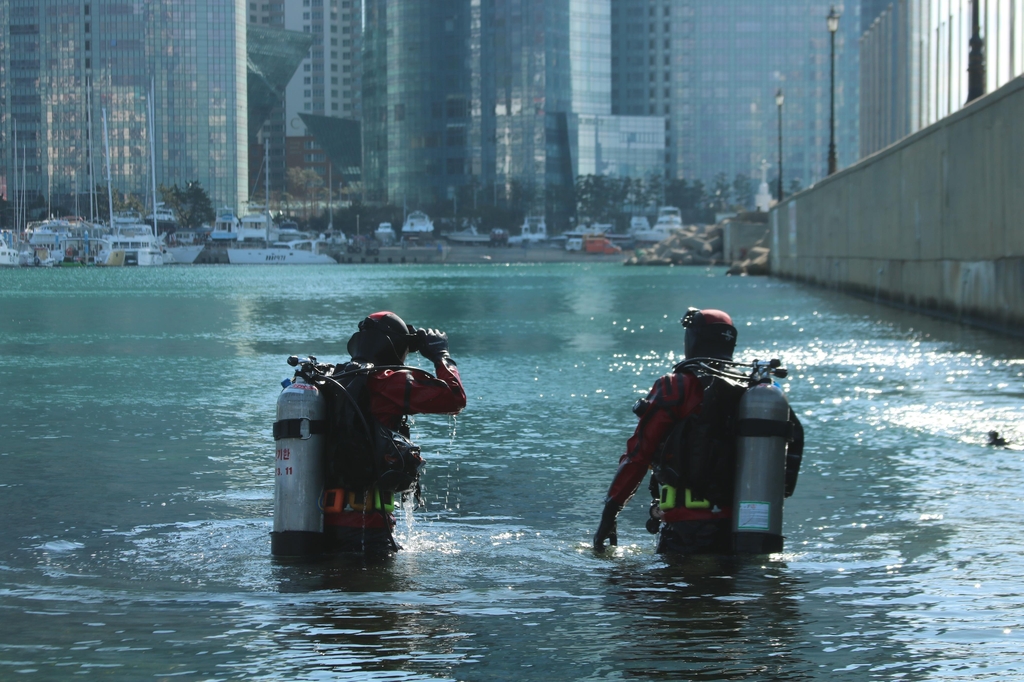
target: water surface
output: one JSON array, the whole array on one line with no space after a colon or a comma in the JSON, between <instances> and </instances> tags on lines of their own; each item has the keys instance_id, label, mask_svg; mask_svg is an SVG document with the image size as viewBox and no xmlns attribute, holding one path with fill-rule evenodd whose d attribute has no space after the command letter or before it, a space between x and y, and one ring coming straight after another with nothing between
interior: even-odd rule
<instances>
[{"instance_id":1,"label":"water surface","mask_svg":"<svg viewBox=\"0 0 1024 682\"><path fill-rule=\"evenodd\" d=\"M1024 443L1024 344L778 279L724 277L720 269L564 265L535 266L195 267L0 271L0 613L0 679L64 679L73 674L111 679L249 679L542 680L652 679L929 680L1019 679L1024 622L1020 521L1024 483L1021 447L988 448L985 433L995 428L1013 443ZM785 387L807 430L808 444L797 492L785 505L786 552L761 559L667 561L653 553L654 537L645 532L645 486L620 516L620 548L604 557L589 550L603 496L635 421L629 407L681 356L681 313L689 306L725 308L738 324L740 357L781 357L792 373ZM341 558L303 566L269 558L273 481L272 412L290 353L341 360L349 336L365 313L391 309L415 325L446 329L470 402L460 417L417 416L413 431L429 460L423 483L428 508L399 516L400 555L380 564Z\"/></svg>"}]
</instances>

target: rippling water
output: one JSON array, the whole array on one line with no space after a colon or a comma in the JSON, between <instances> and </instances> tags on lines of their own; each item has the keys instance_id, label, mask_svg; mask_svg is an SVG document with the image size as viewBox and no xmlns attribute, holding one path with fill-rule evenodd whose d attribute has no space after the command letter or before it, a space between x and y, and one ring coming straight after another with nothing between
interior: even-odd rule
<instances>
[{"instance_id":1,"label":"rippling water","mask_svg":"<svg viewBox=\"0 0 1024 682\"><path fill-rule=\"evenodd\" d=\"M1018 680L1024 640L1024 562L1020 531L1024 482L1021 446L987 447L986 432L998 429L1011 443L1024 444L1024 344L775 279L725 278L720 270L566 265L443 267L184 267L0 272L0 615L0 679L63 679L73 674L112 679L361 679L404 680L637 679ZM759 559L694 559L670 563L653 553L654 538L645 532L645 490L622 512L619 550L599 558L589 548L604 493L635 421L630 405L678 359L683 337L678 320L688 305L724 308L738 323L742 358L780 356L792 372L786 388L807 429L809 442L796 495L786 502L786 553ZM419 416L413 430L429 459L424 484L428 508L399 518L400 555L380 564L337 559L303 566L269 558L273 483L271 421L287 354L300 353L338 361L359 318L376 309L392 309L414 325L447 329L470 398L459 418Z\"/></svg>"}]
</instances>

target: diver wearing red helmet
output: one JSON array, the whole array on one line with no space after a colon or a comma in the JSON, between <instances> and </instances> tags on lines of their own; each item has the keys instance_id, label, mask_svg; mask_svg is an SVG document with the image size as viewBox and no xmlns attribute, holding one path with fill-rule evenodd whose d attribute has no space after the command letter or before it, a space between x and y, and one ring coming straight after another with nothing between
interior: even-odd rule
<instances>
[{"instance_id":1,"label":"diver wearing red helmet","mask_svg":"<svg viewBox=\"0 0 1024 682\"><path fill-rule=\"evenodd\" d=\"M406 416L417 414L456 414L466 406L466 394L454 361L449 356L447 334L435 329L414 329L393 312L381 311L372 314L363 320L347 345L352 361L334 368L335 376L357 377L345 387L354 400L342 395L335 398L335 435L328 458L327 487L343 492L333 505L324 507L324 531L328 551L393 551L398 549L391 534L395 521L388 503L393 493L418 490L419 449L410 442ZM385 430L370 426L375 432L368 445L351 439L352 422L362 422L366 416ZM433 363L436 376L422 370L403 366L410 351L417 351ZM364 415L358 419L346 415L345 410L353 404L360 405ZM393 460L404 457L405 472ZM373 452L360 454L367 446Z\"/></svg>"},{"instance_id":2,"label":"diver wearing red helmet","mask_svg":"<svg viewBox=\"0 0 1024 682\"><path fill-rule=\"evenodd\" d=\"M647 529L660 534L657 552L685 554L706 553L723 554L731 552L731 526L735 461L733 419L745 387L699 370L699 363L683 363L655 382L647 397L638 401L633 410L640 420L627 446L606 497L602 517L594 538L594 550L603 551L607 542L617 545L616 516L637 490L648 470L654 468L651 484L653 502ZM705 358L712 367L716 360L731 361L738 335L729 315L719 310L690 308L681 322L685 330L685 358ZM658 488L664 484L679 485L679 500L666 505ZM802 429L790 412L800 442L791 445L797 470L802 446ZM787 472L787 487L795 486L796 470Z\"/></svg>"}]
</instances>

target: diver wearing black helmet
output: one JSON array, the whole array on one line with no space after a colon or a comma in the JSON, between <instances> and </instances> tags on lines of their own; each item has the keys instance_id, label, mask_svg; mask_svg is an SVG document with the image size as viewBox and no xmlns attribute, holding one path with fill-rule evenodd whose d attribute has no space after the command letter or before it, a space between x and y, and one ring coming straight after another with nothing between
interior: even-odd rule
<instances>
[{"instance_id":1,"label":"diver wearing black helmet","mask_svg":"<svg viewBox=\"0 0 1024 682\"><path fill-rule=\"evenodd\" d=\"M369 551L398 549L393 538L393 494L415 490L418 486L419 449L410 442L406 417L415 413L456 414L466 406L466 396L456 365L449 355L447 334L435 329L415 329L391 311L380 311L366 317L348 343L351 362L334 367L334 376L345 377L345 395L337 395L333 401L334 437L329 448L327 487L338 492L335 496L326 495L324 499L335 502L324 506L324 530L329 551ZM415 351L433 363L436 376L422 370L404 366L408 353ZM369 454L364 452L366 443L351 436L367 418L374 432Z\"/></svg>"},{"instance_id":2,"label":"diver wearing black helmet","mask_svg":"<svg viewBox=\"0 0 1024 682\"><path fill-rule=\"evenodd\" d=\"M646 398L637 401L634 411L639 421L606 496L602 518L593 540L596 551L603 551L607 542L617 545L616 516L635 493L648 470L653 467L651 516L646 527L653 533L661 532L657 552L686 554L730 552L735 454L735 432L732 425L739 401L746 387L701 369L701 364L683 362L670 374L658 378ZM685 330L685 358L708 358L707 366L716 367L714 360L731 361L738 335L729 315L719 310L690 308L681 322ZM802 430L791 413L799 439L789 447L797 456L802 449ZM666 502L658 487L669 484L674 494L678 487L679 498ZM793 486L797 473L792 472Z\"/></svg>"}]
</instances>

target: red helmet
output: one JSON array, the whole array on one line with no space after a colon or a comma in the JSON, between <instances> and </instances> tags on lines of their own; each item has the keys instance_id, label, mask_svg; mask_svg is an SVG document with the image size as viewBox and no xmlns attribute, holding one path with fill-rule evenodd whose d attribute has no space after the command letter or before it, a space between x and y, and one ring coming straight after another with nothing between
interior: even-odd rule
<instances>
[{"instance_id":1,"label":"red helmet","mask_svg":"<svg viewBox=\"0 0 1024 682\"><path fill-rule=\"evenodd\" d=\"M729 315L722 311L714 309L699 310L695 308L690 308L680 322L685 329L685 358L709 357L725 360L732 360L737 338L737 332Z\"/></svg>"},{"instance_id":2,"label":"red helmet","mask_svg":"<svg viewBox=\"0 0 1024 682\"><path fill-rule=\"evenodd\" d=\"M415 330L394 313L387 311L381 311L371 314L359 323L359 331L350 338L347 348L353 360L371 362L376 365L402 365L415 340Z\"/></svg>"}]
</instances>

